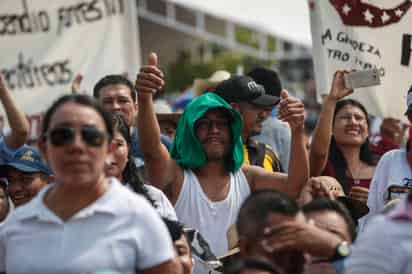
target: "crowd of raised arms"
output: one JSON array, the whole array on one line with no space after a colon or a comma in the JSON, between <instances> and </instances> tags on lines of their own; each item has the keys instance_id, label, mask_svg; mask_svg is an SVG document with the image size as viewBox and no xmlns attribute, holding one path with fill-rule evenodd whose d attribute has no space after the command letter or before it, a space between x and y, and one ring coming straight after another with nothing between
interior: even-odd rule
<instances>
[{"instance_id":1,"label":"crowd of raised arms","mask_svg":"<svg viewBox=\"0 0 412 274\"><path fill-rule=\"evenodd\" d=\"M29 137L29 123L23 111L19 109L0 74L0 97L10 128L0 139L0 273L15 274L111 274L205 274L209 273L302 274L346 273L351 274L377 273L381 274L412 273L412 194L408 194L412 186L412 152L407 134L408 125L393 118L384 118L377 141L371 144L370 127L371 119L366 108L358 101L346 98L354 91L345 87L344 77L349 71L341 70L335 72L328 95L324 96L316 126L311 133L305 127L305 108L303 103L284 89L275 71L259 66L243 75L234 75L219 70L196 86L196 96L179 112L171 112L165 101L156 99L166 83L155 53L150 53L147 65L141 67L132 83L126 76L113 74L101 78L86 95L81 90L81 75L75 78L71 91L54 102L43 114L41 131L35 145L27 145ZM405 117L412 121L412 88L406 93ZM158 112L163 106L168 112Z\"/></svg>"}]
</instances>

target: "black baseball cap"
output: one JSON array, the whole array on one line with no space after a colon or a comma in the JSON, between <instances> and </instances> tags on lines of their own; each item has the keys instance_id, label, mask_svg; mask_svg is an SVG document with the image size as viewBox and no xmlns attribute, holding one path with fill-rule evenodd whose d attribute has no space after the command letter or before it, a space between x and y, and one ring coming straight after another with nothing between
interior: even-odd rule
<instances>
[{"instance_id":1,"label":"black baseball cap","mask_svg":"<svg viewBox=\"0 0 412 274\"><path fill-rule=\"evenodd\" d=\"M215 92L217 94L228 102L228 103L245 101L256 105L263 106L270 106L274 105L279 101L279 97L266 94L265 88L261 85L255 82L251 77L247 76L234 76L222 82L216 87Z\"/></svg>"}]
</instances>

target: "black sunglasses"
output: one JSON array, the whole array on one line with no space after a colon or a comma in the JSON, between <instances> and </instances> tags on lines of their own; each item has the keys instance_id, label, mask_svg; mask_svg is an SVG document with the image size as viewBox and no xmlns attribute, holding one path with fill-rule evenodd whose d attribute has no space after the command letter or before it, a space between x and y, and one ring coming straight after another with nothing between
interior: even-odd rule
<instances>
[{"instance_id":1,"label":"black sunglasses","mask_svg":"<svg viewBox=\"0 0 412 274\"><path fill-rule=\"evenodd\" d=\"M61 146L73 143L75 139L76 132L74 128L70 127L56 127L58 128L51 129L45 137L49 139L51 144L55 146ZM94 147L100 147L104 142L106 138L106 133L93 126L83 126L80 131L83 142L88 145Z\"/></svg>"}]
</instances>

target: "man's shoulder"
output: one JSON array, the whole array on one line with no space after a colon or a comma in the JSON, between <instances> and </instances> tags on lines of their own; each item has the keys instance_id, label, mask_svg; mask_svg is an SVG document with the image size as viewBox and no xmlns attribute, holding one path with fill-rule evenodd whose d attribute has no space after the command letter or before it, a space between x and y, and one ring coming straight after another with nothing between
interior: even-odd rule
<instances>
[{"instance_id":1,"label":"man's shoulder","mask_svg":"<svg viewBox=\"0 0 412 274\"><path fill-rule=\"evenodd\" d=\"M282 121L274 117L271 117L264 121L263 126L264 124L263 130L271 131L275 130L276 132L277 130L289 133L290 132L290 128L288 124L288 123Z\"/></svg>"},{"instance_id":2,"label":"man's shoulder","mask_svg":"<svg viewBox=\"0 0 412 274\"><path fill-rule=\"evenodd\" d=\"M402 149L404 148L400 149L397 149L391 150L385 153L380 160L381 161L390 161L402 159L407 155L406 149Z\"/></svg>"},{"instance_id":3,"label":"man's shoulder","mask_svg":"<svg viewBox=\"0 0 412 274\"><path fill-rule=\"evenodd\" d=\"M258 175L260 172L265 171L262 167L253 165L242 165L240 169L240 171L242 171L245 176L248 183L251 184L251 181L252 183L254 177Z\"/></svg>"},{"instance_id":4,"label":"man's shoulder","mask_svg":"<svg viewBox=\"0 0 412 274\"><path fill-rule=\"evenodd\" d=\"M127 201L131 203L146 203L146 199L141 195L138 195L125 186L119 182L116 178L113 177L109 179L112 186L109 191L110 191L110 196L112 199L115 198L122 198L119 200Z\"/></svg>"}]
</instances>

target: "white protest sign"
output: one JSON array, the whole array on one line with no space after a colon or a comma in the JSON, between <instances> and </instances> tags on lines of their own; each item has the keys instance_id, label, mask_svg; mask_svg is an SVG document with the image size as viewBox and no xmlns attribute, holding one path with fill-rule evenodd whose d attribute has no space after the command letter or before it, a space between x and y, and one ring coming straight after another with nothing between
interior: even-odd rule
<instances>
[{"instance_id":1,"label":"white protest sign","mask_svg":"<svg viewBox=\"0 0 412 274\"><path fill-rule=\"evenodd\" d=\"M366 106L369 112L377 116L392 117L402 119L406 108L406 94L412 83L412 0L309 0L313 46L313 52L318 96L329 92L334 71L338 69L350 69L363 70L375 68L379 69L382 85L374 87L357 89L351 97L357 99Z\"/></svg>"},{"instance_id":2,"label":"white protest sign","mask_svg":"<svg viewBox=\"0 0 412 274\"><path fill-rule=\"evenodd\" d=\"M98 79L108 74L121 74L126 73L133 78L140 64L140 57L138 40L136 0L38 0L34 1L22 0L1 0L0 5L0 70L3 74L7 84L18 104L28 114L36 114L42 112L57 98L70 92L70 84L77 73L84 74L82 89L91 94L92 88Z\"/></svg>"}]
</instances>

